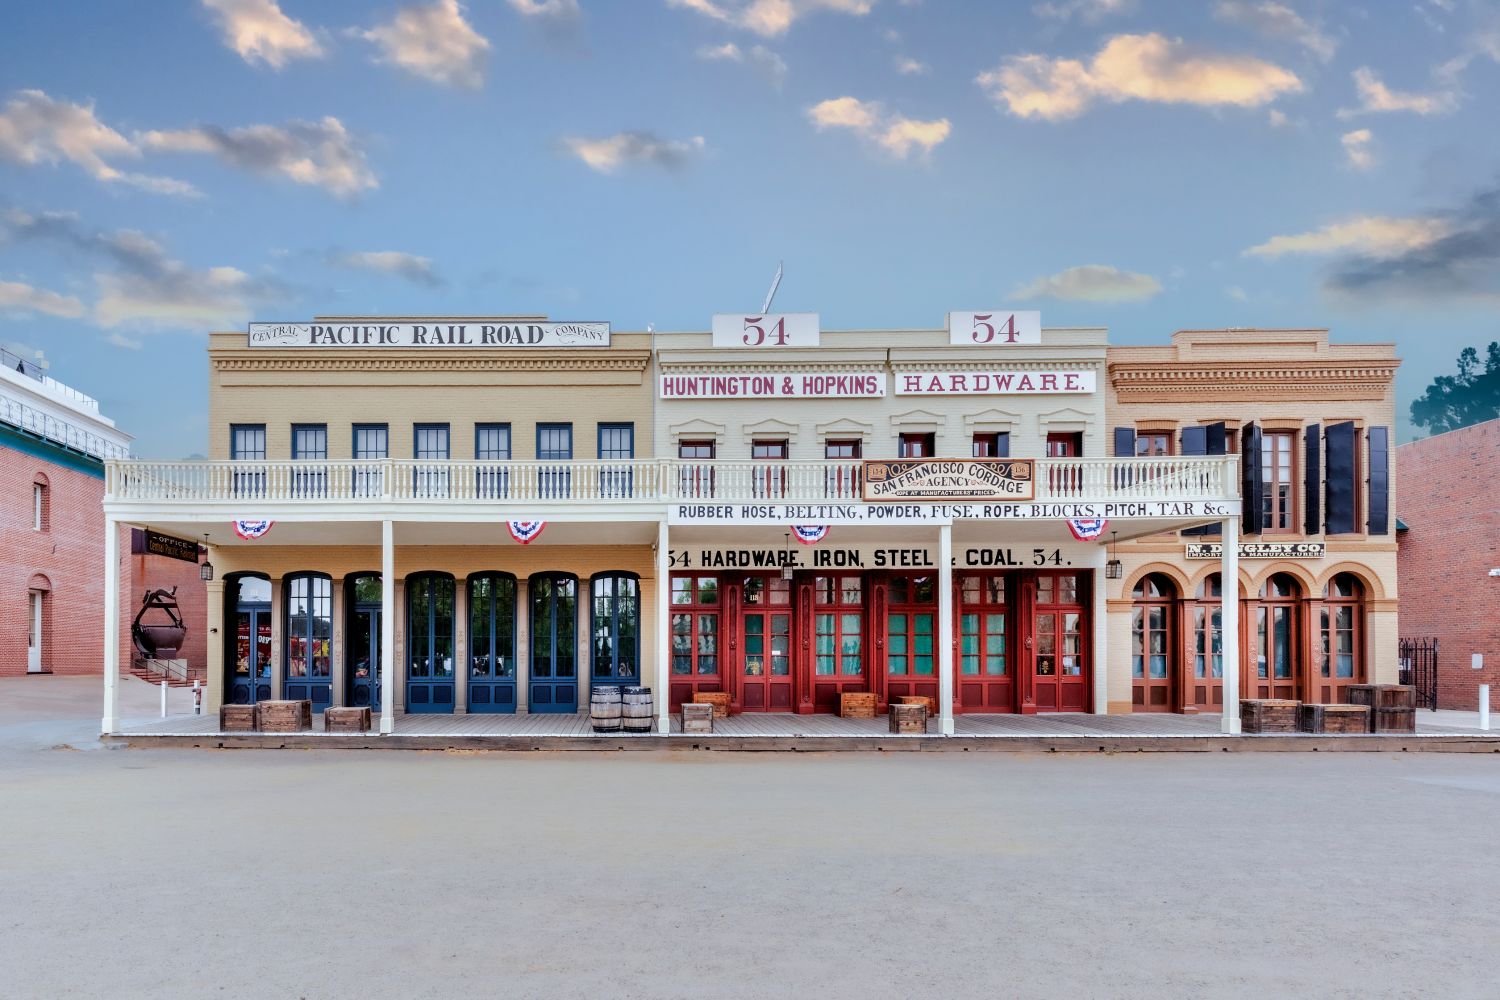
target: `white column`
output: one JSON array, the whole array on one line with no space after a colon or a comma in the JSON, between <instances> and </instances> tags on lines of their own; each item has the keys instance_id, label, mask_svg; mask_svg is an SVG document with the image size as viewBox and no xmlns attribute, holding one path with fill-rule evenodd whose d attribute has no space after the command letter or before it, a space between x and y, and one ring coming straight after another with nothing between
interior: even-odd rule
<instances>
[{"instance_id":1,"label":"white column","mask_svg":"<svg viewBox=\"0 0 1500 1000\"><path fill-rule=\"evenodd\" d=\"M942 735L953 735L955 730L953 713L954 687L952 572L952 534L951 524L940 525L938 561L938 582L939 604L938 613L939 729Z\"/></svg>"},{"instance_id":2,"label":"white column","mask_svg":"<svg viewBox=\"0 0 1500 1000\"><path fill-rule=\"evenodd\" d=\"M381 699L379 731L381 735L394 734L395 659L394 654L395 639L394 542L393 522L385 519L382 523L382 598L380 676Z\"/></svg>"},{"instance_id":3,"label":"white column","mask_svg":"<svg viewBox=\"0 0 1500 1000\"><path fill-rule=\"evenodd\" d=\"M656 611L655 620L656 664L655 696L657 713L657 731L661 734L670 734L670 662L669 605L671 597L668 562L669 555L668 524L665 518L658 522L655 558L655 588Z\"/></svg>"},{"instance_id":4,"label":"white column","mask_svg":"<svg viewBox=\"0 0 1500 1000\"><path fill-rule=\"evenodd\" d=\"M104 548L104 588L103 705L101 733L110 734L118 731L118 696L120 665L120 648L119 541L119 525L113 518L106 516L104 524L105 541Z\"/></svg>"},{"instance_id":5,"label":"white column","mask_svg":"<svg viewBox=\"0 0 1500 1000\"><path fill-rule=\"evenodd\" d=\"M1092 636L1092 697L1094 714L1107 714L1109 690L1108 630L1108 588L1112 582L1106 576L1109 554L1105 545L1101 544L1096 547L1093 563Z\"/></svg>"},{"instance_id":6,"label":"white column","mask_svg":"<svg viewBox=\"0 0 1500 1000\"><path fill-rule=\"evenodd\" d=\"M1241 733L1239 680L1240 674L1238 551L1240 522L1238 517L1229 517L1222 521L1221 590L1222 595L1221 630L1223 649L1223 677L1222 681L1223 709L1221 732L1236 735Z\"/></svg>"}]
</instances>

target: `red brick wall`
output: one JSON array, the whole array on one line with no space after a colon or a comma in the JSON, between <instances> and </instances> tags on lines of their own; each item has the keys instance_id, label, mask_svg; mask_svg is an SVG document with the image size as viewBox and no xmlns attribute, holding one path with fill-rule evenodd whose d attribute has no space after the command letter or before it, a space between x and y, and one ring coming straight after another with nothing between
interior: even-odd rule
<instances>
[{"instance_id":1,"label":"red brick wall","mask_svg":"<svg viewBox=\"0 0 1500 1000\"><path fill-rule=\"evenodd\" d=\"M1439 707L1474 710L1477 705L1477 684L1490 683L1492 707L1500 707L1500 579L1487 576L1490 569L1500 567L1500 420L1496 420L1399 446L1396 514L1410 529L1400 535L1398 565L1400 635L1437 637L1439 641ZM1482 671L1471 670L1471 653L1483 653L1485 666Z\"/></svg>"},{"instance_id":2,"label":"red brick wall","mask_svg":"<svg viewBox=\"0 0 1500 1000\"><path fill-rule=\"evenodd\" d=\"M121 526L120 545L128 589L122 590L121 627L121 648L122 664L127 665L139 654L132 644L130 635L131 625L148 589L170 589L175 586L179 612L188 629L186 640L177 657L187 660L190 667L206 667L207 592L205 584L200 580L199 564L153 555L131 553L131 527ZM164 612L148 612L148 622L167 621Z\"/></svg>"}]
</instances>

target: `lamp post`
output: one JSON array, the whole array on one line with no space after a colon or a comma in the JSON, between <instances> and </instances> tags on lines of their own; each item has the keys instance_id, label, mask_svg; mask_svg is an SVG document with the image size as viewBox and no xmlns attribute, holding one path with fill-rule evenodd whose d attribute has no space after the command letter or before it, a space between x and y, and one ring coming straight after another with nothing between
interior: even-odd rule
<instances>
[{"instance_id":1,"label":"lamp post","mask_svg":"<svg viewBox=\"0 0 1500 1000\"><path fill-rule=\"evenodd\" d=\"M204 555L204 560L200 565L200 580L204 582L211 582L214 578L214 568L208 557L209 540L210 535L205 532Z\"/></svg>"}]
</instances>

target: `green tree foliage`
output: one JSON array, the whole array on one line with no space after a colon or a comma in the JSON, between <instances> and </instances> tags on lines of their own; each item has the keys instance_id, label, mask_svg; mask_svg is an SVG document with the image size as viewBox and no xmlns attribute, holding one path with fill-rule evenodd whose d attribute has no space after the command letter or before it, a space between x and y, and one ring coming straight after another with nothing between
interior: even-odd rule
<instances>
[{"instance_id":1,"label":"green tree foliage","mask_svg":"<svg viewBox=\"0 0 1500 1000\"><path fill-rule=\"evenodd\" d=\"M1412 403L1410 411L1413 424L1435 434L1453 430L1500 417L1500 342L1492 342L1487 349L1485 362L1481 370L1478 352L1474 347L1465 347L1458 357L1457 374L1437 376L1422 395Z\"/></svg>"}]
</instances>

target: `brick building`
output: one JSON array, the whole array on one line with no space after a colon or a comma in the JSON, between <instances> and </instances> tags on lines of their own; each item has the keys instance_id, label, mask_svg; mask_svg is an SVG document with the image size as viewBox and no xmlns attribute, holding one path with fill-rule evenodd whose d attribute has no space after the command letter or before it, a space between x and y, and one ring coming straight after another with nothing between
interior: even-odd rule
<instances>
[{"instance_id":1,"label":"brick building","mask_svg":"<svg viewBox=\"0 0 1500 1000\"><path fill-rule=\"evenodd\" d=\"M127 456L131 438L100 413L97 401L46 376L41 367L7 352L0 354L0 540L0 676L97 673L101 670L103 646L104 461ZM130 624L147 588L177 588L177 596L190 623L202 622L205 594L196 563L133 552L130 529L122 527L118 581L125 598L119 627L124 650L130 650ZM186 644L177 657L200 669L204 661L203 628L190 625ZM121 662L131 666L133 655Z\"/></svg>"},{"instance_id":2,"label":"brick building","mask_svg":"<svg viewBox=\"0 0 1500 1000\"><path fill-rule=\"evenodd\" d=\"M1398 483L1396 512L1407 529L1400 533L1398 560L1401 636L1438 639L1438 707L1474 710L1479 683L1491 684L1492 706L1500 707L1500 577L1490 575L1500 567L1500 501L1496 493L1500 478L1500 419L1401 445L1396 452L1402 474ZM1483 669L1472 669L1472 655L1483 655Z\"/></svg>"}]
</instances>

